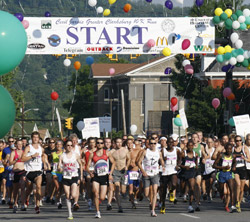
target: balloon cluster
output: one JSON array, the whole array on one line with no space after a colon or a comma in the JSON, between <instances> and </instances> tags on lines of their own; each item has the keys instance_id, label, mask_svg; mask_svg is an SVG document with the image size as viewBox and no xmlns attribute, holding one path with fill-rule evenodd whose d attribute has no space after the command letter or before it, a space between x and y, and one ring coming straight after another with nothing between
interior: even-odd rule
<instances>
[{"instance_id":1,"label":"balloon cluster","mask_svg":"<svg viewBox=\"0 0 250 222\"><path fill-rule=\"evenodd\" d=\"M87 56L85 60L88 65L92 65L94 62L94 58L91 56ZM66 58L63 63L64 65L64 66L68 67L72 64L71 63L70 59ZM74 64L74 68L77 70L79 70L81 66L81 63L78 61L77 60Z\"/></svg>"},{"instance_id":2,"label":"balloon cluster","mask_svg":"<svg viewBox=\"0 0 250 222\"><path fill-rule=\"evenodd\" d=\"M103 7L100 6L96 8L96 13L99 14L103 14L103 16L109 16L111 12L110 9L105 9L104 11ZM97 3L97 0L88 0L88 5L91 7L96 7ZM109 4L111 5L115 3L117 1L115 0L109 0ZM124 7L126 6L123 7L127 9L126 10L127 10L130 11L132 7L131 6L129 10L128 10L128 6ZM125 11L125 9L123 10Z\"/></svg>"},{"instance_id":3,"label":"balloon cluster","mask_svg":"<svg viewBox=\"0 0 250 222\"><path fill-rule=\"evenodd\" d=\"M22 13L15 13L14 15L22 24L25 29L27 29L29 26L29 22L26 20L24 20L24 15L23 17Z\"/></svg>"},{"instance_id":4,"label":"balloon cluster","mask_svg":"<svg viewBox=\"0 0 250 222\"><path fill-rule=\"evenodd\" d=\"M178 114L174 120L174 124L179 127L182 126L182 121L179 114Z\"/></svg>"},{"instance_id":5,"label":"balloon cluster","mask_svg":"<svg viewBox=\"0 0 250 222\"><path fill-rule=\"evenodd\" d=\"M170 107L173 112L175 112L177 110L177 106L178 100L176 97L172 97L171 100L171 102Z\"/></svg>"},{"instance_id":6,"label":"balloon cluster","mask_svg":"<svg viewBox=\"0 0 250 222\"><path fill-rule=\"evenodd\" d=\"M225 88L224 88L223 92L223 96L229 100L235 100L235 96L231 89L232 88L227 87Z\"/></svg>"},{"instance_id":7,"label":"balloon cluster","mask_svg":"<svg viewBox=\"0 0 250 222\"><path fill-rule=\"evenodd\" d=\"M192 75L194 72L193 66L192 66L190 61L186 59L182 62L182 66L183 66L186 73Z\"/></svg>"}]
</instances>

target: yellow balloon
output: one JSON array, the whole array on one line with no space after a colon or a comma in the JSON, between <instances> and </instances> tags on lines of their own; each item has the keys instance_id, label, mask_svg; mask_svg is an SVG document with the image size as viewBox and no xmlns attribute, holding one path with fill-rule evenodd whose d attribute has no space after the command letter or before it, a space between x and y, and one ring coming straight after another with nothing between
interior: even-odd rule
<instances>
[{"instance_id":1,"label":"yellow balloon","mask_svg":"<svg viewBox=\"0 0 250 222\"><path fill-rule=\"evenodd\" d=\"M111 5L115 3L117 1L115 0L109 0L109 4Z\"/></svg>"},{"instance_id":2,"label":"yellow balloon","mask_svg":"<svg viewBox=\"0 0 250 222\"><path fill-rule=\"evenodd\" d=\"M220 16L223 12L224 11L220 8L216 8L214 12L216 16Z\"/></svg>"},{"instance_id":3,"label":"yellow balloon","mask_svg":"<svg viewBox=\"0 0 250 222\"><path fill-rule=\"evenodd\" d=\"M104 16L106 16L110 15L110 9L105 9L103 13Z\"/></svg>"},{"instance_id":4,"label":"yellow balloon","mask_svg":"<svg viewBox=\"0 0 250 222\"><path fill-rule=\"evenodd\" d=\"M225 49L225 53L229 52L230 54L232 51L232 47L229 45L227 45L223 48Z\"/></svg>"},{"instance_id":5,"label":"yellow balloon","mask_svg":"<svg viewBox=\"0 0 250 222\"><path fill-rule=\"evenodd\" d=\"M247 25L247 29L249 29L250 27L250 25Z\"/></svg>"},{"instance_id":6,"label":"yellow balloon","mask_svg":"<svg viewBox=\"0 0 250 222\"><path fill-rule=\"evenodd\" d=\"M223 55L225 52L225 48L221 46L217 49L218 54Z\"/></svg>"},{"instance_id":7,"label":"yellow balloon","mask_svg":"<svg viewBox=\"0 0 250 222\"><path fill-rule=\"evenodd\" d=\"M231 9L226 9L225 12L227 15L229 19L233 13Z\"/></svg>"},{"instance_id":8,"label":"yellow balloon","mask_svg":"<svg viewBox=\"0 0 250 222\"><path fill-rule=\"evenodd\" d=\"M165 47L162 51L163 55L166 56L166 57L171 55L171 50L167 47Z\"/></svg>"},{"instance_id":9,"label":"yellow balloon","mask_svg":"<svg viewBox=\"0 0 250 222\"><path fill-rule=\"evenodd\" d=\"M248 70L250 70L250 64L248 67Z\"/></svg>"},{"instance_id":10,"label":"yellow balloon","mask_svg":"<svg viewBox=\"0 0 250 222\"><path fill-rule=\"evenodd\" d=\"M180 118L180 114L179 113L176 117L176 118Z\"/></svg>"}]
</instances>

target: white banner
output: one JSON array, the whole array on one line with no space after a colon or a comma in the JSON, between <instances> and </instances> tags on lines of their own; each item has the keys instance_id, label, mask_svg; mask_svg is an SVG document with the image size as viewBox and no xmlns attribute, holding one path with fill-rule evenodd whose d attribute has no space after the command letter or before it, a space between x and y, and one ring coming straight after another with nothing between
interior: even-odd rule
<instances>
[{"instance_id":1,"label":"white banner","mask_svg":"<svg viewBox=\"0 0 250 222\"><path fill-rule=\"evenodd\" d=\"M187 17L183 18L176 17L160 18L94 18L46 17L28 17L24 18L29 22L29 26L26 30L28 38L28 44L26 54L159 54L165 47L169 47L173 54L184 53L214 53L215 45L215 28L212 22L212 17L197 17L191 18ZM155 46L150 48L147 43L150 39L154 40ZM183 43L185 46L183 51Z\"/></svg>"},{"instance_id":2,"label":"white banner","mask_svg":"<svg viewBox=\"0 0 250 222\"><path fill-rule=\"evenodd\" d=\"M247 113L246 115L234 116L233 118L235 123L236 131L237 135L239 135L245 138L245 137L249 132L250 134L250 121L249 116Z\"/></svg>"},{"instance_id":3,"label":"white banner","mask_svg":"<svg viewBox=\"0 0 250 222\"><path fill-rule=\"evenodd\" d=\"M61 129L61 120L59 112L57 108L56 109L56 113L58 121L59 132L63 131Z\"/></svg>"},{"instance_id":4,"label":"white banner","mask_svg":"<svg viewBox=\"0 0 250 222\"><path fill-rule=\"evenodd\" d=\"M85 126L83 130L82 131L82 138L84 139L88 139L90 137L100 137L99 124L99 118L85 118L84 121Z\"/></svg>"},{"instance_id":5,"label":"white banner","mask_svg":"<svg viewBox=\"0 0 250 222\"><path fill-rule=\"evenodd\" d=\"M105 129L105 132L111 132L111 117L99 117L100 132L104 132Z\"/></svg>"},{"instance_id":6,"label":"white banner","mask_svg":"<svg viewBox=\"0 0 250 222\"><path fill-rule=\"evenodd\" d=\"M188 128L188 124L185 112L184 108L179 110L180 117L182 121L182 126L184 130Z\"/></svg>"}]
</instances>

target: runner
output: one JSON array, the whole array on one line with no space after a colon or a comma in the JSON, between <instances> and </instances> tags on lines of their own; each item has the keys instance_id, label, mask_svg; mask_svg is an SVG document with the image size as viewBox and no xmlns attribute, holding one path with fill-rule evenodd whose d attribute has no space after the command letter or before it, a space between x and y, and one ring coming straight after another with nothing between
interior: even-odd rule
<instances>
[{"instance_id":1,"label":"runner","mask_svg":"<svg viewBox=\"0 0 250 222\"><path fill-rule=\"evenodd\" d=\"M4 166L2 158L3 149L5 148L5 142L2 140L0 140L0 184L2 185L1 187L3 188L2 193L2 198L1 203L4 204L6 203L4 203L5 201L6 191L6 187L3 183L4 167Z\"/></svg>"},{"instance_id":2,"label":"runner","mask_svg":"<svg viewBox=\"0 0 250 222\"><path fill-rule=\"evenodd\" d=\"M26 172L24 168L24 162L21 161L22 153L23 155L23 149L22 151L23 145L22 140L18 140L15 145L16 145L14 150L11 152L10 159L10 165L14 165L13 168L14 175L13 186L14 205L13 209L13 213L16 213L18 208L18 195L19 187L21 190L21 210L24 211L26 210L25 205L25 178Z\"/></svg>"},{"instance_id":3,"label":"runner","mask_svg":"<svg viewBox=\"0 0 250 222\"><path fill-rule=\"evenodd\" d=\"M162 154L156 147L157 143L155 139L151 138L150 141L150 148L145 150L144 150L138 163L138 165L142 173L143 177L144 192L146 197L150 196L149 195L149 188L151 184L152 186L152 192L153 196L151 204L152 209L151 210L151 216L153 217L157 217L157 214L155 213L155 209L157 198L157 192L159 184L159 162L160 160L163 171L165 171L163 157L162 159Z\"/></svg>"},{"instance_id":4,"label":"runner","mask_svg":"<svg viewBox=\"0 0 250 222\"><path fill-rule=\"evenodd\" d=\"M68 217L69 220L73 220L73 215L71 209L71 201L70 199L72 196L74 203L77 203L78 198L77 195L77 190L79 189L77 184L79 179L78 168L80 165L80 179L84 178L83 177L82 172L82 167L81 163L80 156L76 154L73 150L73 142L69 139L66 143L65 152L60 157L58 166L58 170L63 173L63 177L62 182L64 189L64 190L66 196L66 200L68 211L69 216Z\"/></svg>"},{"instance_id":5,"label":"runner","mask_svg":"<svg viewBox=\"0 0 250 222\"><path fill-rule=\"evenodd\" d=\"M225 210L230 213L229 206L228 208L229 204L231 198L231 212L235 212L238 210L237 209L234 205L235 201L234 182L233 177L232 168L235 168L236 162L234 157L233 159L232 151L233 147L230 143L226 143L228 144L225 144L225 153L220 153L215 161L213 165L213 168L220 170L218 177L221 192L222 191L224 190L224 185L226 182L230 191L230 198L228 192L226 193L225 198Z\"/></svg>"},{"instance_id":6,"label":"runner","mask_svg":"<svg viewBox=\"0 0 250 222\"><path fill-rule=\"evenodd\" d=\"M113 153L111 157L112 158L113 156L114 162L112 168L114 167L113 176L112 174L114 184L115 186L115 195L118 207L118 211L119 213L123 213L123 210L121 205L120 190L122 194L125 194L126 192L126 188L127 180L126 182L127 176L127 171L130 164L130 154L128 150L124 147L122 147L122 140L121 138L117 138L115 139L116 145L116 149Z\"/></svg>"},{"instance_id":7,"label":"runner","mask_svg":"<svg viewBox=\"0 0 250 222\"><path fill-rule=\"evenodd\" d=\"M29 203L29 198L30 194L32 191L34 182L36 185L36 198L35 211L38 215L40 212L40 202L41 196L42 174L42 162L44 165L44 169L47 170L48 168L48 164L49 163L45 162L44 150L39 144L40 135L39 132L33 132L31 135L32 144L31 144L25 148L21 159L22 162L25 162L25 169L27 173L26 176L26 204L28 207Z\"/></svg>"}]
</instances>

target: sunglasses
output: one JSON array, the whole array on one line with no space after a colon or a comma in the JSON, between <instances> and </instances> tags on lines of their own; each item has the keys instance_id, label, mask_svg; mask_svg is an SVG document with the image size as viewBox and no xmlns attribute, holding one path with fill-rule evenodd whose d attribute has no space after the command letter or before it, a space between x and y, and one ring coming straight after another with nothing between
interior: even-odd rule
<instances>
[{"instance_id":1,"label":"sunglasses","mask_svg":"<svg viewBox=\"0 0 250 222\"><path fill-rule=\"evenodd\" d=\"M237 142L242 142L242 140L234 140Z\"/></svg>"},{"instance_id":2,"label":"sunglasses","mask_svg":"<svg viewBox=\"0 0 250 222\"><path fill-rule=\"evenodd\" d=\"M156 143L149 143L152 145L156 145Z\"/></svg>"},{"instance_id":3,"label":"sunglasses","mask_svg":"<svg viewBox=\"0 0 250 222\"><path fill-rule=\"evenodd\" d=\"M159 137L152 137L152 139L157 139Z\"/></svg>"},{"instance_id":4,"label":"sunglasses","mask_svg":"<svg viewBox=\"0 0 250 222\"><path fill-rule=\"evenodd\" d=\"M72 147L74 145L67 145L68 147L71 146Z\"/></svg>"},{"instance_id":5,"label":"sunglasses","mask_svg":"<svg viewBox=\"0 0 250 222\"><path fill-rule=\"evenodd\" d=\"M50 144L56 143L54 142L50 142Z\"/></svg>"},{"instance_id":6,"label":"sunglasses","mask_svg":"<svg viewBox=\"0 0 250 222\"><path fill-rule=\"evenodd\" d=\"M14 143L14 140L10 141L7 142L11 143Z\"/></svg>"},{"instance_id":7,"label":"sunglasses","mask_svg":"<svg viewBox=\"0 0 250 222\"><path fill-rule=\"evenodd\" d=\"M105 144L102 142L97 142L97 144Z\"/></svg>"}]
</instances>

